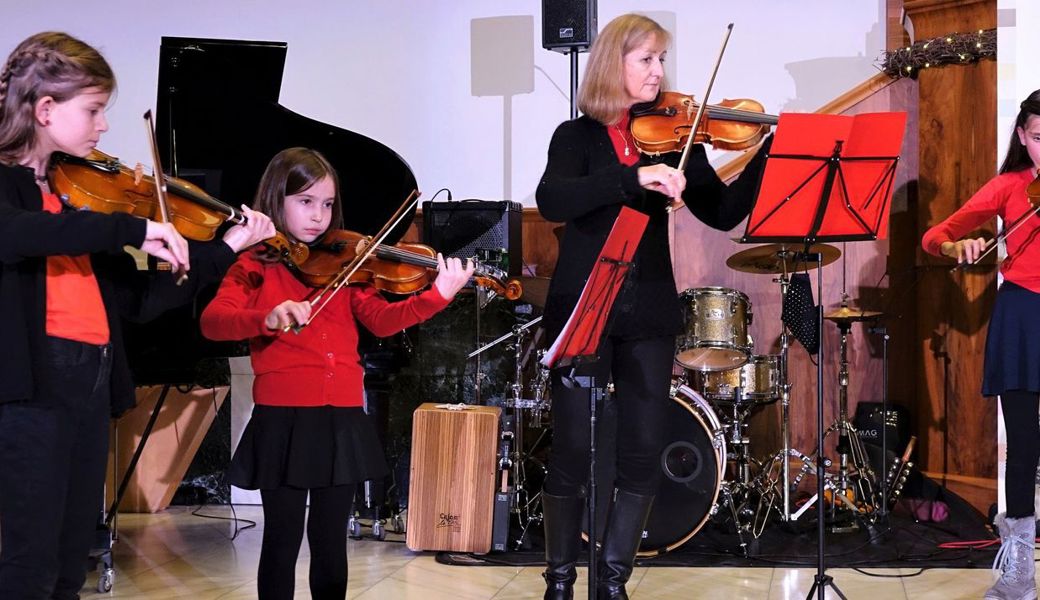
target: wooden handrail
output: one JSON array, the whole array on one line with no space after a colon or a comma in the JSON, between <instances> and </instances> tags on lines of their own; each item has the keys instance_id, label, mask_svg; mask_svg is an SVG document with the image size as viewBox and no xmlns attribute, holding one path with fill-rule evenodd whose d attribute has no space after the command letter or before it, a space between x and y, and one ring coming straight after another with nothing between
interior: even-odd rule
<instances>
[{"instance_id":1,"label":"wooden handrail","mask_svg":"<svg viewBox=\"0 0 1040 600\"><path fill-rule=\"evenodd\" d=\"M879 73L868 79L825 104L814 112L818 114L841 114L883 89L897 81L883 73ZM727 183L736 178L743 170L746 165L754 156L754 152L745 152L722 165L716 170L720 178Z\"/></svg>"}]
</instances>

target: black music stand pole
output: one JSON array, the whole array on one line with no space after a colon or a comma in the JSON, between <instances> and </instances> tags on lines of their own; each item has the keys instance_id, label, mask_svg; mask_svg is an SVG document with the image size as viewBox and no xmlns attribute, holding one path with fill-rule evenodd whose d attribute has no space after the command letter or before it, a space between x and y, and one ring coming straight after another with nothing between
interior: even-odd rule
<instances>
[{"instance_id":1,"label":"black music stand pole","mask_svg":"<svg viewBox=\"0 0 1040 600\"><path fill-rule=\"evenodd\" d=\"M577 376L576 372L580 367L597 361L603 334L609 331L611 309L632 264L633 257L648 220L648 216L623 206L603 247L571 316L543 359L543 365L552 368L571 367L570 374L561 378L562 383L571 387L587 387L589 391L589 423L590 445L589 478L587 503L588 511L588 559L589 565L588 600L596 600L598 580L597 565L597 532L596 523L597 501L596 467L597 403L604 395L594 375Z\"/></svg>"},{"instance_id":2,"label":"black music stand pole","mask_svg":"<svg viewBox=\"0 0 1040 600\"><path fill-rule=\"evenodd\" d=\"M905 113L871 113L853 116L805 114L786 114L781 116L742 242L786 242L804 244L808 260L816 262L818 297L823 304L822 252L812 250L812 243L875 240L886 231L896 164L905 126ZM843 600L844 596L831 577L826 574L824 503L825 480L824 457L824 357L823 312L821 307L816 318L819 343L817 371L817 573L806 600L818 595L822 600L829 586Z\"/></svg>"}]
</instances>

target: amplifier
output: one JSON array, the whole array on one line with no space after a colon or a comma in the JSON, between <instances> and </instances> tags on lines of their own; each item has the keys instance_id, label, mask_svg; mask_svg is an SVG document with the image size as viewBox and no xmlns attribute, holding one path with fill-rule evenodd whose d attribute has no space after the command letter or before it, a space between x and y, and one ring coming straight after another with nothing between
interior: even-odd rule
<instances>
[{"instance_id":1,"label":"amplifier","mask_svg":"<svg viewBox=\"0 0 1040 600\"><path fill-rule=\"evenodd\" d=\"M521 275L523 258L522 247L522 206L519 202L507 201L464 200L447 202L422 202L423 228L423 242L445 255L463 258L478 257L502 269L511 275Z\"/></svg>"},{"instance_id":2,"label":"amplifier","mask_svg":"<svg viewBox=\"0 0 1040 600\"><path fill-rule=\"evenodd\" d=\"M491 549L500 407L462 405L458 411L454 406L426 403L417 408L413 416L412 447L406 543L408 548L415 551L423 550L486 553Z\"/></svg>"},{"instance_id":3,"label":"amplifier","mask_svg":"<svg viewBox=\"0 0 1040 600\"><path fill-rule=\"evenodd\" d=\"M905 407L889 404L887 415L883 420L882 413L882 404L877 402L859 402L856 408L853 424L861 440L865 443L880 447L882 443L882 422L887 425L887 446L889 450L901 452L909 440L909 413Z\"/></svg>"}]
</instances>

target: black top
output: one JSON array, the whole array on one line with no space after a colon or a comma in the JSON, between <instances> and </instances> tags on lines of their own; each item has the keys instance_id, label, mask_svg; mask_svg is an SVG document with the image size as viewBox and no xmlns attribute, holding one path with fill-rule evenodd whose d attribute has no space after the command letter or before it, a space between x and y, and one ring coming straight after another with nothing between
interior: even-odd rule
<instances>
[{"instance_id":1,"label":"black top","mask_svg":"<svg viewBox=\"0 0 1040 600\"><path fill-rule=\"evenodd\" d=\"M672 269L668 243L668 198L662 194L646 190L638 184L637 168L661 162L677 167L680 153L669 153L656 158L643 155L635 166L627 166L620 163L604 125L586 115L563 123L557 128L550 143L546 169L537 189L536 199L539 210L547 220L566 223L555 272L550 285L544 316L544 323L552 339L557 336L573 309L622 205L641 211L650 217L625 285L614 305L609 334L629 338L651 337L678 334L682 328L682 316ZM708 161L701 145L692 147L685 174L687 182L683 197L687 207L702 222L718 230L731 230L749 215L771 137L735 182L727 188Z\"/></svg>"},{"instance_id":2,"label":"black top","mask_svg":"<svg viewBox=\"0 0 1040 600\"><path fill-rule=\"evenodd\" d=\"M91 263L107 314L113 351L112 402L113 413L118 414L134 406L135 398L121 333L120 317L137 321L148 320L169 309L188 302L203 285L217 281L237 258L225 243L190 243L191 268L187 283L179 287L170 273L151 274L138 271L132 258L122 248L127 245L139 248L145 237L146 221L123 213L109 215L84 211L70 211L54 214L43 211L41 193L29 168L0 164L0 307L4 316L0 321L0 344L5 358L0 362L0 402L32 400L36 374L33 367L41 362L46 340L46 256L91 254Z\"/></svg>"}]
</instances>

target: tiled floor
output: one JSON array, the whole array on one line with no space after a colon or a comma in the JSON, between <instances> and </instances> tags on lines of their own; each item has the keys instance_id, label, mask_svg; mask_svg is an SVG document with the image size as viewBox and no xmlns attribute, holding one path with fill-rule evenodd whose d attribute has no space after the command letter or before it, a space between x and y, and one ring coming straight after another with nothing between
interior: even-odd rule
<instances>
[{"instance_id":1,"label":"tiled floor","mask_svg":"<svg viewBox=\"0 0 1040 600\"><path fill-rule=\"evenodd\" d=\"M109 595L84 589L83 600L108 597L162 599L168 598L242 600L255 597L255 573L259 552L262 526L242 532L235 541L228 541L232 530L230 523L192 516L187 509L175 508L156 515L121 515L119 523L120 540L115 553L116 581ZM349 599L370 600L540 599L544 590L539 567L467 567L439 565L430 553L411 553L396 535L397 542L349 541ZM695 598L726 599L805 599L814 578L814 569L748 568L689 568L657 567L636 569L628 588L633 599L684 600ZM912 577L917 569L879 569L870 571L886 577L873 577L848 569L832 569L827 572L850 600L940 599L945 600L980 598L992 580L990 570L930 570ZM297 568L297 598L310 598L307 585L308 554L305 542ZM260 520L259 507L239 507L239 517ZM227 507L206 508L209 514L230 515ZM90 574L87 585L94 587L97 578ZM580 571L579 585L584 586L586 572ZM829 589L826 598L837 598ZM583 587L576 597L585 597Z\"/></svg>"}]
</instances>

